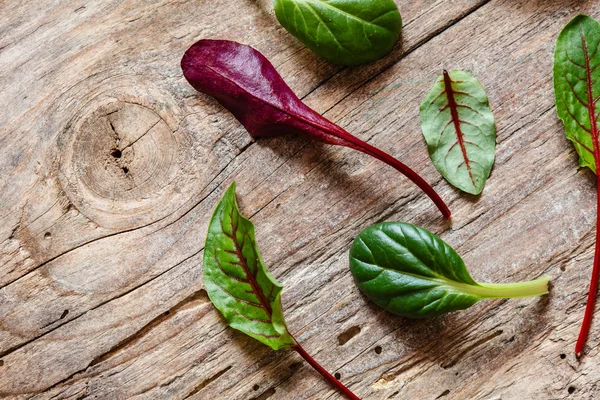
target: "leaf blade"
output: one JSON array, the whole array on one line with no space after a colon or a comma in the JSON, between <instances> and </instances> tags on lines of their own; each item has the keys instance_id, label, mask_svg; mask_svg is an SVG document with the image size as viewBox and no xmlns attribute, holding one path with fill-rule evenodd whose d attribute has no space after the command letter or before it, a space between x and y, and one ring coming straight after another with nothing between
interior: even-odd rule
<instances>
[{"instance_id":1,"label":"leaf blade","mask_svg":"<svg viewBox=\"0 0 600 400\"><path fill-rule=\"evenodd\" d=\"M397 315L419 318L440 315L442 310L436 307L447 295L442 283L438 279L447 275L458 282L476 284L469 274L462 260L451 248L438 238L426 231L409 224L401 223L382 223L370 227L361 232L355 240L350 251L350 269L360 290L377 304ZM466 308L478 302L480 297L465 295L465 298L456 298L453 304L445 307L444 312L454 311Z\"/></svg>"},{"instance_id":2,"label":"leaf blade","mask_svg":"<svg viewBox=\"0 0 600 400\"><path fill-rule=\"evenodd\" d=\"M480 82L467 72L454 70L440 76L421 104L420 113L422 132L427 143L430 156L435 166L448 182L462 191L476 195L481 193L490 174L495 159L496 131L495 123L486 93Z\"/></svg>"},{"instance_id":3,"label":"leaf blade","mask_svg":"<svg viewBox=\"0 0 600 400\"><path fill-rule=\"evenodd\" d=\"M384 56L391 51L399 36L402 26L401 16L393 0L336 0L274 0L274 7L277 18L284 28L318 55L334 63L345 65L358 65L374 61Z\"/></svg>"},{"instance_id":4,"label":"leaf blade","mask_svg":"<svg viewBox=\"0 0 600 400\"><path fill-rule=\"evenodd\" d=\"M600 112L598 103L600 99L600 22L584 15L578 15L565 26L559 35L555 49L553 74L557 113L565 127L565 135L574 145L579 156L579 164L592 170L597 175L597 168L600 161L600 146L598 142ZM585 311L579 335L575 347L575 352L578 357L583 351L592 322L600 275L600 214L597 213L596 240L594 262ZM597 196L600 196L600 186L597 185ZM600 197L597 197L598 209L600 209Z\"/></svg>"},{"instance_id":5,"label":"leaf blade","mask_svg":"<svg viewBox=\"0 0 600 400\"><path fill-rule=\"evenodd\" d=\"M255 242L253 224L240 214L235 197L235 183L233 183L226 192L216 208L210 223L203 256L205 286L211 301L224 317L232 328L239 330L276 350L293 346L297 343L287 330L282 312L280 295L283 287L269 272L263 262Z\"/></svg>"},{"instance_id":6,"label":"leaf blade","mask_svg":"<svg viewBox=\"0 0 600 400\"><path fill-rule=\"evenodd\" d=\"M447 244L434 234L423 229L406 223L392 222L385 222L366 228L356 237L350 250L350 270L359 289L371 300L380 306L397 315L413 318L431 317L468 308L482 299L537 296L548 292L548 277L529 282L505 284L480 284L473 280L460 256Z\"/></svg>"},{"instance_id":7,"label":"leaf blade","mask_svg":"<svg viewBox=\"0 0 600 400\"><path fill-rule=\"evenodd\" d=\"M232 41L203 39L191 46L184 55L181 61L182 70L186 79L196 90L214 97L241 122L250 134L255 137L269 137L296 134L308 136L314 140L329 144L349 147L371 156L387 164L406 176L428 195L440 210L445 218L449 218L451 213L447 206L429 184L414 171L392 156L354 136L339 126L328 120L302 102L289 87L270 62L261 53L249 46Z\"/></svg>"},{"instance_id":8,"label":"leaf blade","mask_svg":"<svg viewBox=\"0 0 600 400\"><path fill-rule=\"evenodd\" d=\"M585 15L578 15L569 22L561 32L558 37L554 55L554 83L557 113L565 127L565 135L573 143L580 158L579 162L581 166L589 168L596 173L596 165L595 154L599 132L600 106L600 23Z\"/></svg>"}]
</instances>

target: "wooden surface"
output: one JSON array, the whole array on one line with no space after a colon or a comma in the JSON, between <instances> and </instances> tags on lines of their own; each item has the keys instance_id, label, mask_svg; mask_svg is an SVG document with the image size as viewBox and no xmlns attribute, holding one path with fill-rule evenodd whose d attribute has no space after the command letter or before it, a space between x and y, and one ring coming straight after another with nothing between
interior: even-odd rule
<instances>
[{"instance_id":1,"label":"wooden surface","mask_svg":"<svg viewBox=\"0 0 600 400\"><path fill-rule=\"evenodd\" d=\"M242 211L254 221L264 260L284 286L283 305L290 330L314 357L364 399L600 399L600 319L593 325L585 358L577 362L572 351L583 312L592 260L595 229L595 176L579 166L555 113L551 72L554 43L561 28L579 11L600 19L600 2L579 0L443 0L397 1L404 20L403 36L391 55L373 65L341 69L317 58L282 29L274 17L270 0L122 1L40 1L0 1L0 233L0 397L20 399L339 399L339 395L293 352L276 352L229 328L208 301L202 282L202 253L209 216L225 188L235 179ZM476 280L490 282L526 280L545 274L553 277L551 294L545 298L483 302L466 311L434 319L413 321L392 316L366 301L354 285L348 269L347 251L354 236L370 224L385 220L407 221L436 232L462 255ZM196 40L209 37L237 40L254 46L269 58L292 88L311 106L356 135L397 156L431 182L455 213L451 222L445 224L429 200L396 171L355 151L312 143L298 136L253 142L238 122L212 99L195 92L184 80L178 64L183 53ZM461 195L442 179L428 158L418 121L418 105L443 68L471 70L486 88L498 126L497 162L482 196Z\"/></svg>"}]
</instances>

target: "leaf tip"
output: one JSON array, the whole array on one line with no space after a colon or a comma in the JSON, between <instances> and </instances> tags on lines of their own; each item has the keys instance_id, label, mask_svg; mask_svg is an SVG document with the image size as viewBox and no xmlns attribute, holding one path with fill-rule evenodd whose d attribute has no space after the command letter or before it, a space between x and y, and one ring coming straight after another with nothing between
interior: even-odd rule
<instances>
[{"instance_id":1,"label":"leaf tip","mask_svg":"<svg viewBox=\"0 0 600 400\"><path fill-rule=\"evenodd\" d=\"M228 187L224 193L223 195L223 199L232 197L235 199L236 186L236 182L234 180Z\"/></svg>"}]
</instances>

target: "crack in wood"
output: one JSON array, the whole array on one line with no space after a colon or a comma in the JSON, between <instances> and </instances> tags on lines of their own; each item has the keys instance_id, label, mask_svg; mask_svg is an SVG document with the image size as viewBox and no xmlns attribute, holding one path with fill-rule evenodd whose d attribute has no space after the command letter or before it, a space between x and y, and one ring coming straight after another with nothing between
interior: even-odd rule
<instances>
[{"instance_id":1,"label":"crack in wood","mask_svg":"<svg viewBox=\"0 0 600 400\"><path fill-rule=\"evenodd\" d=\"M91 308L85 312L80 314L57 325L35 337L32 338L18 345L11 347L0 353L0 358L9 355L14 352L39 339L44 337L62 326L74 321L88 313L97 309L111 302L119 299L139 289L149 283L159 278L173 269L198 255L203 251L204 247L201 248L201 249L179 262L152 278L122 293L117 296L104 301Z\"/></svg>"},{"instance_id":2,"label":"crack in wood","mask_svg":"<svg viewBox=\"0 0 600 400\"><path fill-rule=\"evenodd\" d=\"M275 388L271 387L273 388L270 388L261 394L251 399L252 400L266 400L273 396L276 392Z\"/></svg>"},{"instance_id":3,"label":"crack in wood","mask_svg":"<svg viewBox=\"0 0 600 400\"><path fill-rule=\"evenodd\" d=\"M218 372L202 382L198 385L189 393L185 396L184 400L187 399L196 394L223 375L227 372L233 367L231 365L219 371Z\"/></svg>"},{"instance_id":4,"label":"crack in wood","mask_svg":"<svg viewBox=\"0 0 600 400\"><path fill-rule=\"evenodd\" d=\"M153 319L136 332L123 340L106 352L94 358L89 365L89 367L99 364L113 357L139 342L142 339L149 333L158 326L174 316L181 310L193 303L209 303L210 301L206 292L205 289L201 289L187 297L168 310L162 313Z\"/></svg>"},{"instance_id":5,"label":"crack in wood","mask_svg":"<svg viewBox=\"0 0 600 400\"><path fill-rule=\"evenodd\" d=\"M468 346L452 360L446 363L442 363L441 366L444 369L448 369L454 367L463 357L476 348L494 339L503 334L503 330L498 330L493 333L483 338L476 341L472 344Z\"/></svg>"}]
</instances>

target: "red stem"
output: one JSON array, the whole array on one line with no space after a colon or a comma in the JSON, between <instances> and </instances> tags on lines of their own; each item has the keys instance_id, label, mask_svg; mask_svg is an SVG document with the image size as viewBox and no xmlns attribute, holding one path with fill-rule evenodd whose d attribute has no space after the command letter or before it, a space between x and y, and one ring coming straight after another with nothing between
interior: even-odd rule
<instances>
[{"instance_id":1,"label":"red stem","mask_svg":"<svg viewBox=\"0 0 600 400\"><path fill-rule=\"evenodd\" d=\"M593 268L587 303L581 329L575 348L575 352L578 358L581 355L590 329L595 307L595 301L598 289L598 284L600 277L600 189L599 182L597 182L597 214L596 237L595 251ZM580 31L582 39L586 65L588 96L588 111L590 119L590 132L594 147L594 157L596 169L596 175L600 166L600 145L598 142L599 135L595 110L595 102L593 92L590 59L583 31Z\"/></svg>"},{"instance_id":2,"label":"red stem","mask_svg":"<svg viewBox=\"0 0 600 400\"><path fill-rule=\"evenodd\" d=\"M445 219L449 219L451 216L451 212L446 204L432 187L419 175L409 167L390 155L375 147L355 137L350 138L346 137L344 138L348 143L348 147L351 147L366 154L370 155L394 168L403 174L420 188L433 202L441 212Z\"/></svg>"},{"instance_id":3,"label":"red stem","mask_svg":"<svg viewBox=\"0 0 600 400\"><path fill-rule=\"evenodd\" d=\"M318 372L327 380L339 391L346 396L349 400L360 400L360 398L354 394L345 386L337 379L333 376L327 371L304 350L298 342L296 342L296 345L292 348L300 355Z\"/></svg>"},{"instance_id":4,"label":"red stem","mask_svg":"<svg viewBox=\"0 0 600 400\"><path fill-rule=\"evenodd\" d=\"M598 284L600 277L600 231L598 228L600 225L600 186L597 182L598 187L597 202L597 219L596 238L594 262L587 303L583 320L579 336L575 348L576 357L580 357L583 351L590 328L594 312L596 295L598 290ZM596 165L600 165L600 157L598 157L598 146L595 144L595 151Z\"/></svg>"}]
</instances>

